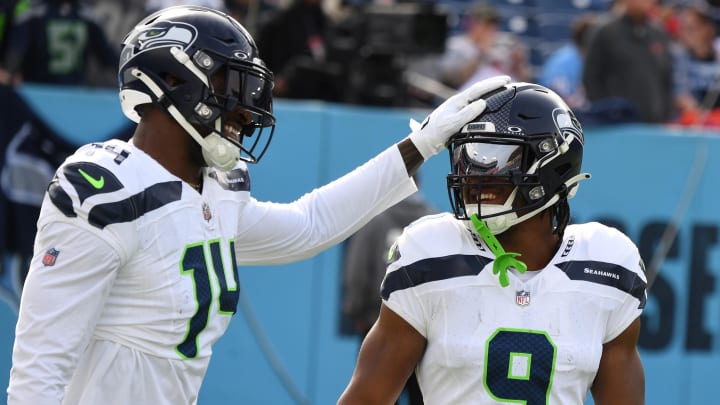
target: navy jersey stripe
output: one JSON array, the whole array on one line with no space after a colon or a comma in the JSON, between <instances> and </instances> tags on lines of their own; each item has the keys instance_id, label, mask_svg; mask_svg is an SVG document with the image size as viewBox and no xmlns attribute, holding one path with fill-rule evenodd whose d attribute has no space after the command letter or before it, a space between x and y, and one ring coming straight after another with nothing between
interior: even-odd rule
<instances>
[{"instance_id":1,"label":"navy jersey stripe","mask_svg":"<svg viewBox=\"0 0 720 405\"><path fill-rule=\"evenodd\" d=\"M456 277L476 275L480 273L485 266L492 261L492 259L474 255L453 255L449 256L424 259L413 263L388 274L383 281L381 288L382 297L387 300L392 292L405 289L423 284L429 282L442 280Z\"/></svg>"},{"instance_id":2,"label":"navy jersey stripe","mask_svg":"<svg viewBox=\"0 0 720 405\"><path fill-rule=\"evenodd\" d=\"M157 183L147 188L143 191L126 199L112 203L100 204L91 209L88 216L88 220L90 224L101 229L108 225L112 224L132 221L142 216L151 211L173 202L181 199L182 182L178 181L170 181L172 182Z\"/></svg>"},{"instance_id":3,"label":"navy jersey stripe","mask_svg":"<svg viewBox=\"0 0 720 405\"><path fill-rule=\"evenodd\" d=\"M209 177L214 178L223 189L233 191L250 191L250 178L248 170L237 168L239 169L234 169L228 172L213 171L209 173Z\"/></svg>"},{"instance_id":4,"label":"navy jersey stripe","mask_svg":"<svg viewBox=\"0 0 720 405\"><path fill-rule=\"evenodd\" d=\"M557 263L556 266L566 273L569 278L573 280L579 280L592 282L616 288L637 298L640 302L639 308L644 308L646 301L646 284L638 274L619 265L610 263L595 261L567 261L569 262Z\"/></svg>"},{"instance_id":5,"label":"navy jersey stripe","mask_svg":"<svg viewBox=\"0 0 720 405\"><path fill-rule=\"evenodd\" d=\"M57 177L55 177L50 183L48 187L48 193L50 200L56 207L60 211L67 217L75 217L77 216L74 210L72 201L70 197L60 185Z\"/></svg>"}]
</instances>

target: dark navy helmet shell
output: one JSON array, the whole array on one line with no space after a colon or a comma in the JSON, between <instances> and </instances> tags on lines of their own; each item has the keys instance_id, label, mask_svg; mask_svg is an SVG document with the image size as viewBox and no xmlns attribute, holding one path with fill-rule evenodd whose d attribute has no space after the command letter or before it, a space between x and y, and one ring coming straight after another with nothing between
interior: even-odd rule
<instances>
[{"instance_id":1,"label":"dark navy helmet shell","mask_svg":"<svg viewBox=\"0 0 720 405\"><path fill-rule=\"evenodd\" d=\"M521 222L558 203L574 196L579 180L589 178L589 174L580 174L584 145L584 137L581 125L567 104L554 92L540 85L528 83L513 83L485 97L487 108L449 140L449 148L451 163L451 172L447 177L448 192L455 215L460 219L468 219L473 213L485 220L491 230L496 234L504 231L514 224ZM490 186L510 185L515 188L504 204L483 204L479 201L466 202L469 188L480 189ZM516 196L522 196L524 202L520 205L515 203ZM478 198L483 194L481 190L472 194Z\"/></svg>"},{"instance_id":2,"label":"dark navy helmet shell","mask_svg":"<svg viewBox=\"0 0 720 405\"><path fill-rule=\"evenodd\" d=\"M256 44L246 29L230 16L219 11L197 6L177 6L158 11L141 21L124 39L121 50L119 72L120 97L123 111L132 121L139 122L138 106L154 102L168 112L202 147L204 155L209 164L227 170L239 159L256 163L264 153L271 139L275 124L272 102L273 76L260 58ZM240 111L246 119L242 123L231 122L229 116ZM227 136L227 128L237 128L236 136ZM270 134L261 141L261 134L268 127Z\"/></svg>"}]
</instances>

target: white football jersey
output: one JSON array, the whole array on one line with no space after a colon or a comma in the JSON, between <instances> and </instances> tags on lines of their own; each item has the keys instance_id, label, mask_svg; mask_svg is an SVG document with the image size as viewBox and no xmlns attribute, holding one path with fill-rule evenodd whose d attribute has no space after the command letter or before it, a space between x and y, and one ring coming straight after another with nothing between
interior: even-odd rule
<instances>
[{"instance_id":1,"label":"white football jersey","mask_svg":"<svg viewBox=\"0 0 720 405\"><path fill-rule=\"evenodd\" d=\"M46 193L38 223L35 252L21 300L8 396L10 404L86 404L144 404L163 405L194 404L210 359L212 344L224 333L237 306L239 294L237 265L282 263L307 258L345 238L373 216L416 191L395 146L353 172L289 204L263 203L250 198L250 178L244 162L228 173L204 168L202 194L183 182L129 142L113 141L83 146L59 168Z\"/></svg>"},{"instance_id":2,"label":"white football jersey","mask_svg":"<svg viewBox=\"0 0 720 405\"><path fill-rule=\"evenodd\" d=\"M615 229L596 223L568 226L559 250L547 266L524 281L515 273L509 271L510 285L503 288L492 270L493 255L483 242L450 214L441 214L423 218L408 227L398 241L382 287L383 302L427 338L427 348L416 372L426 404L491 404L578 405L583 403L598 369L603 344L613 340L640 315L646 300L644 269L637 249L630 239Z\"/></svg>"}]
</instances>

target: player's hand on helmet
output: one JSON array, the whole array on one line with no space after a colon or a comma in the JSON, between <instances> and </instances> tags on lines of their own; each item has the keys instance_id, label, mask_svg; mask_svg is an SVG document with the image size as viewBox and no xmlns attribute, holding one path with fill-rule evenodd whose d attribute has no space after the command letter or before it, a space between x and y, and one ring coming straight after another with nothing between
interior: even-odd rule
<instances>
[{"instance_id":1,"label":"player's hand on helmet","mask_svg":"<svg viewBox=\"0 0 720 405\"><path fill-rule=\"evenodd\" d=\"M486 107L486 102L481 97L511 82L510 76L501 75L486 79L478 82L449 98L428 115L422 123L411 120L410 126L413 132L408 136L425 160L445 149L448 138L456 133L467 123L482 113Z\"/></svg>"}]
</instances>

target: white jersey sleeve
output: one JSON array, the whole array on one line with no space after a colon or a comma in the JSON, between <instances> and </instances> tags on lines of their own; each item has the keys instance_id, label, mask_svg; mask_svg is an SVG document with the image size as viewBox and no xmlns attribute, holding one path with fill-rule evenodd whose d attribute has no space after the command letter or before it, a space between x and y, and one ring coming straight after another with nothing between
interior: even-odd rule
<instances>
[{"instance_id":1,"label":"white jersey sleeve","mask_svg":"<svg viewBox=\"0 0 720 405\"><path fill-rule=\"evenodd\" d=\"M224 269L234 269L229 266L237 214L245 193L232 191L215 178L205 175L206 194L201 195L132 145L120 140L83 146L59 167L42 204L32 262L21 298L8 396L10 404L104 404L151 403L159 405L194 403L209 360L211 345L225 330L230 317L222 311L203 309L217 305L232 307L202 291L234 294L237 277ZM187 268L200 267L208 256L216 260L213 269L225 272L226 277L216 290L206 283L198 286ZM208 314L198 329L189 320L198 318ZM162 384L147 383L164 379Z\"/></svg>"},{"instance_id":2,"label":"white jersey sleeve","mask_svg":"<svg viewBox=\"0 0 720 405\"><path fill-rule=\"evenodd\" d=\"M287 263L309 258L343 240L359 229L376 215L405 198L417 190L414 182L408 174L397 146L393 145L373 159L342 177L305 195L290 204L263 202L252 199L243 207L235 246L238 265L250 265Z\"/></svg>"},{"instance_id":3,"label":"white jersey sleeve","mask_svg":"<svg viewBox=\"0 0 720 405\"><path fill-rule=\"evenodd\" d=\"M24 286L19 312L8 396L8 404L57 404L62 400L65 388L71 379L78 361L92 335L94 326L103 312L105 302L119 269L128 258L135 245L131 224L127 223L112 227L103 227L108 207L104 203L108 194L116 197L125 191L117 178L106 166L119 155L112 153L99 153L89 159L89 152L98 147L88 146L69 158L58 170L48 189L41 208L33 256Z\"/></svg>"},{"instance_id":4,"label":"white jersey sleeve","mask_svg":"<svg viewBox=\"0 0 720 405\"><path fill-rule=\"evenodd\" d=\"M38 235L35 246L41 247L33 257L23 293L20 310L21 316L17 324L8 398L8 404L58 404L62 399L65 388L71 379L80 356L87 345L103 307L120 265L120 257L112 247L88 231L69 223L56 222L46 225Z\"/></svg>"}]
</instances>

